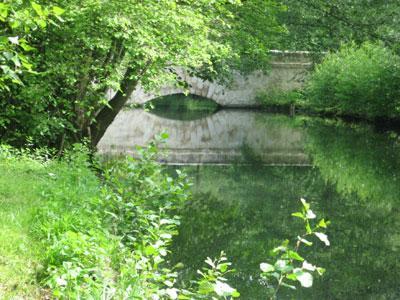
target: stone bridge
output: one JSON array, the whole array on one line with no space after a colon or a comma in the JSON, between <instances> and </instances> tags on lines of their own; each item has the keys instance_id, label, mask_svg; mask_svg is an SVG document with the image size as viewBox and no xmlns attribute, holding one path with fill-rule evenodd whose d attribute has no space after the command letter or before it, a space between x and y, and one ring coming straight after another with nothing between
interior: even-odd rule
<instances>
[{"instance_id":1,"label":"stone bridge","mask_svg":"<svg viewBox=\"0 0 400 300\"><path fill-rule=\"evenodd\" d=\"M216 83L189 76L185 71L177 68L178 75L189 85L189 93L195 95L205 97L213 100L223 107L249 107L257 105L256 98L260 93L266 93L278 90L289 91L301 87L304 81L306 75L312 64L311 53L303 51L290 52L273 50L271 53L271 70L265 74L260 71L253 72L247 76L243 76L237 73L233 73L233 83L226 87ZM142 104L157 97L181 93L184 91L171 84L171 85L162 87L158 92L146 92L140 87L132 94L129 100L128 104Z\"/></svg>"}]
</instances>

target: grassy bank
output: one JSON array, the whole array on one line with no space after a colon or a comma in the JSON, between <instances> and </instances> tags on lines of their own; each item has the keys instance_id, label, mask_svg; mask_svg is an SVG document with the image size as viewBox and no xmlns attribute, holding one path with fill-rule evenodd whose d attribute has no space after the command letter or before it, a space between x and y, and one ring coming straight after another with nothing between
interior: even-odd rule
<instances>
[{"instance_id":1,"label":"grassy bank","mask_svg":"<svg viewBox=\"0 0 400 300\"><path fill-rule=\"evenodd\" d=\"M6 157L0 155L0 258L0 299L12 299L13 297L25 299L38 299L43 292L37 283L36 278L36 273L40 268L40 252L43 250L40 243L36 240L32 239L30 232L33 212L36 207L40 205L40 192L45 174L44 169L42 164L33 160L17 159L12 156Z\"/></svg>"},{"instance_id":2,"label":"grassy bank","mask_svg":"<svg viewBox=\"0 0 400 300\"><path fill-rule=\"evenodd\" d=\"M158 152L154 143L147 148L140 151L141 159L128 158L114 162L98 176L89 162L89 153L83 146L77 145L61 159L47 160L45 155L17 151L3 145L0 149L0 198L2 205L0 209L0 299L10 299L17 297L24 299L42 299L47 296L62 299L174 299L180 294L181 299L205 299L213 297L238 296L237 292L226 284L221 284L220 280L228 270L224 257L217 259L195 283L182 284L186 288L176 288L177 268L168 264L169 245L178 231L179 218L174 211L189 198L189 183L185 174L178 172L172 176L168 175L154 159Z\"/></svg>"}]
</instances>

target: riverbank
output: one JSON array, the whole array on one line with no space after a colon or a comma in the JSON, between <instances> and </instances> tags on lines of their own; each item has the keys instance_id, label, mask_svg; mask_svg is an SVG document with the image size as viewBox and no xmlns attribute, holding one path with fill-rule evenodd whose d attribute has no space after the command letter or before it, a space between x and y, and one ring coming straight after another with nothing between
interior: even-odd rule
<instances>
[{"instance_id":1,"label":"riverbank","mask_svg":"<svg viewBox=\"0 0 400 300\"><path fill-rule=\"evenodd\" d=\"M263 95L259 96L257 100L259 104L258 110L269 113L279 113L292 116L297 115L302 115L312 117L316 117L332 119L339 118L348 122L357 122L373 124L379 128L388 128L400 130L400 117L380 116L372 117L360 114L356 114L336 111L328 109L315 108L305 100L301 92L297 91L294 91L289 93L284 93L274 96L275 98Z\"/></svg>"},{"instance_id":2,"label":"riverbank","mask_svg":"<svg viewBox=\"0 0 400 300\"><path fill-rule=\"evenodd\" d=\"M191 295L201 295L207 298L222 294L237 297L238 293L227 285L229 291L221 291L220 280L228 270L226 266L222 271L219 262L226 260L223 255L215 261L215 265L205 269L211 277L200 276L198 281L185 288L175 288L177 275L175 267L169 268L166 259L172 239L178 233L179 217L174 213L189 197L189 182L183 172L178 171L173 175L168 175L154 158L157 153L155 143L142 150L140 159L127 158L113 162L109 168L101 167L91 159L85 146L77 145L60 159L49 159L47 153L33 153L27 150L19 151L7 146L0 146L0 198L2 205L0 209L0 295L2 299L42 299L46 298L67 299L176 299L178 294L185 299L191 299Z\"/></svg>"}]
</instances>

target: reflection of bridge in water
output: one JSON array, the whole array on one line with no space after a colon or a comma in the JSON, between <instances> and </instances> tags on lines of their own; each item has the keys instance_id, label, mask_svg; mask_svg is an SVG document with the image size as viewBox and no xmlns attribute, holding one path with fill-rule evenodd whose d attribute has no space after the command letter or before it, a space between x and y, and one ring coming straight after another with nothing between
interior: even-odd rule
<instances>
[{"instance_id":1,"label":"reflection of bridge in water","mask_svg":"<svg viewBox=\"0 0 400 300\"><path fill-rule=\"evenodd\" d=\"M304 153L302 133L300 129L290 125L292 120L288 117L282 116L275 116L253 111L233 110L223 110L202 119L190 121L183 121L166 119L141 110L121 111L98 144L99 154L114 155L126 154L135 155L135 145L144 146L150 142L155 136L163 131L169 133L169 139L161 148L169 150L165 162L176 164L203 164L207 163L218 164L237 162L241 163L251 160L270 165L308 165L309 161L308 156Z\"/></svg>"}]
</instances>

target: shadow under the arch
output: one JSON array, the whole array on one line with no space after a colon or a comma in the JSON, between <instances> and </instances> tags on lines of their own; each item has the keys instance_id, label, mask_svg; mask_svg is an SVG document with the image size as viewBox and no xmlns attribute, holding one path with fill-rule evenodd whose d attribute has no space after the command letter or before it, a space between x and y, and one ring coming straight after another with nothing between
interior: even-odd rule
<instances>
[{"instance_id":1,"label":"shadow under the arch","mask_svg":"<svg viewBox=\"0 0 400 300\"><path fill-rule=\"evenodd\" d=\"M149 112L162 118L174 120L191 121L205 118L215 113L220 109L220 105L213 100L199 96L190 94L189 95L179 94L172 94L174 95L163 96L152 100L145 106L149 108Z\"/></svg>"}]
</instances>

